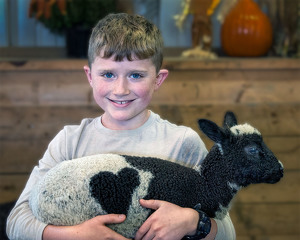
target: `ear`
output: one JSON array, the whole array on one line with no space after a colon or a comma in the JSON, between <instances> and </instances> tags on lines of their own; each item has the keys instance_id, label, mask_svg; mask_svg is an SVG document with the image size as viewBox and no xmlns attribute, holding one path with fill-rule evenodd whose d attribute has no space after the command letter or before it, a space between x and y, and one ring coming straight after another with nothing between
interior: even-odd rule
<instances>
[{"instance_id":1,"label":"ear","mask_svg":"<svg viewBox=\"0 0 300 240\"><path fill-rule=\"evenodd\" d=\"M210 138L213 142L221 144L224 140L225 136L225 134L222 129L213 122L209 120L205 119L199 119L198 122L200 128L206 136Z\"/></svg>"},{"instance_id":2,"label":"ear","mask_svg":"<svg viewBox=\"0 0 300 240\"><path fill-rule=\"evenodd\" d=\"M227 111L224 117L223 127L226 128L230 128L237 125L237 121L236 117L234 113L230 111Z\"/></svg>"},{"instance_id":3,"label":"ear","mask_svg":"<svg viewBox=\"0 0 300 240\"><path fill-rule=\"evenodd\" d=\"M89 68L86 64L84 67L84 70L87 77L88 81L92 87L92 80L91 71L90 66Z\"/></svg>"},{"instance_id":4,"label":"ear","mask_svg":"<svg viewBox=\"0 0 300 240\"><path fill-rule=\"evenodd\" d=\"M155 91L159 89L159 88L167 77L169 73L168 70L164 69L161 69L156 77L155 87Z\"/></svg>"}]
</instances>

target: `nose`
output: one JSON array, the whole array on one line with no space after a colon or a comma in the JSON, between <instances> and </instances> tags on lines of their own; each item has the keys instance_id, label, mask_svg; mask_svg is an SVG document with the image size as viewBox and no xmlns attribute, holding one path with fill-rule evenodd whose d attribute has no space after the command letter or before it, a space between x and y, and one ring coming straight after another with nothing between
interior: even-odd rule
<instances>
[{"instance_id":1,"label":"nose","mask_svg":"<svg viewBox=\"0 0 300 240\"><path fill-rule=\"evenodd\" d=\"M113 92L113 94L119 96L127 95L131 92L130 91L128 87L128 82L126 78L121 78L121 77L114 81Z\"/></svg>"}]
</instances>

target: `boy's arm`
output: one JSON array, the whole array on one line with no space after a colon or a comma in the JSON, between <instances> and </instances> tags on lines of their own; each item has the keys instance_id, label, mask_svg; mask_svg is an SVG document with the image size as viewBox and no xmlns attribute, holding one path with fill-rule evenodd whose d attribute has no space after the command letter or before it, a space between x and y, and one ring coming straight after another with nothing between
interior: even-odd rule
<instances>
[{"instance_id":1,"label":"boy's arm","mask_svg":"<svg viewBox=\"0 0 300 240\"><path fill-rule=\"evenodd\" d=\"M28 200L29 198L31 189L38 180L37 174L38 170L36 166L32 172L28 181L14 208L11 211L7 219L6 231L9 239L16 239L20 240L25 239L41 239L42 232L46 225L35 218L29 206Z\"/></svg>"},{"instance_id":2,"label":"boy's arm","mask_svg":"<svg viewBox=\"0 0 300 240\"><path fill-rule=\"evenodd\" d=\"M29 200L30 194L32 189L50 168L54 167L61 159L65 159L65 157L62 153L61 146L65 146L65 134L62 130L51 142L48 148L43 157L39 162L39 165L34 167L27 182L25 187L18 200L7 219L7 225L6 229L9 239L16 239L20 240L25 239L42 239L42 233L46 225L35 218L29 206Z\"/></svg>"},{"instance_id":3,"label":"boy's arm","mask_svg":"<svg viewBox=\"0 0 300 240\"><path fill-rule=\"evenodd\" d=\"M78 239L87 239L91 240L96 239L98 240L103 239L107 239L107 236L109 239L124 240L129 240L113 231L109 228L105 226L105 224L114 223L119 223L125 221L125 215L120 215L112 214L108 215L98 216L83 223L78 225L72 226L59 226L47 225L39 221L33 216L28 204L25 202L17 205L14 210L10 215L7 230L8 235L11 240L33 239L40 240L40 239L47 240L55 239L56 240L62 239L66 240L71 239L73 240Z\"/></svg>"},{"instance_id":4,"label":"boy's arm","mask_svg":"<svg viewBox=\"0 0 300 240\"><path fill-rule=\"evenodd\" d=\"M92 240L109 239L124 240L128 240L128 239L115 232L109 228L104 225L109 224L115 224L123 222L125 219L124 215L111 214L107 215L98 216L89 220L78 225L72 226L58 226L48 225L44 230L42 239L45 240L80 240Z\"/></svg>"}]
</instances>

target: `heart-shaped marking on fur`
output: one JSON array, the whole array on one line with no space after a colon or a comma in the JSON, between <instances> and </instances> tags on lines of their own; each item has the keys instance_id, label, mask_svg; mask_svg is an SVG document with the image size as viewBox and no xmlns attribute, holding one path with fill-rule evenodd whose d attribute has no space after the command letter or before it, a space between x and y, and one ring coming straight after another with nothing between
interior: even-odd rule
<instances>
[{"instance_id":1,"label":"heart-shaped marking on fur","mask_svg":"<svg viewBox=\"0 0 300 240\"><path fill-rule=\"evenodd\" d=\"M124 168L116 174L109 172L100 172L92 177L90 181L90 190L91 194L101 206L108 214L112 213L117 214L127 214L131 201L133 192L140 183L139 175L136 169L129 168Z\"/></svg>"}]
</instances>

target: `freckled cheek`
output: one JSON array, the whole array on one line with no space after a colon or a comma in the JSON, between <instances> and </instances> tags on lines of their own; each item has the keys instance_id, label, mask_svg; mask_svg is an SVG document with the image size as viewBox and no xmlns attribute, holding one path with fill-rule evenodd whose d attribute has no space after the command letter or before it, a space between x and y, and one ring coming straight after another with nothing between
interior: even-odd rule
<instances>
[{"instance_id":1,"label":"freckled cheek","mask_svg":"<svg viewBox=\"0 0 300 240\"><path fill-rule=\"evenodd\" d=\"M151 99L152 96L154 91L152 90L154 89L147 87L149 88L141 88L136 90L135 93L137 95L144 100L148 100Z\"/></svg>"},{"instance_id":2,"label":"freckled cheek","mask_svg":"<svg viewBox=\"0 0 300 240\"><path fill-rule=\"evenodd\" d=\"M110 90L109 91L109 87L104 84L97 84L99 85L95 85L93 88L93 92L95 97L97 96L99 97L103 96L102 97L107 95L108 94Z\"/></svg>"}]
</instances>

